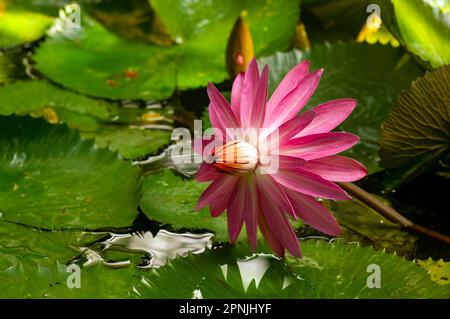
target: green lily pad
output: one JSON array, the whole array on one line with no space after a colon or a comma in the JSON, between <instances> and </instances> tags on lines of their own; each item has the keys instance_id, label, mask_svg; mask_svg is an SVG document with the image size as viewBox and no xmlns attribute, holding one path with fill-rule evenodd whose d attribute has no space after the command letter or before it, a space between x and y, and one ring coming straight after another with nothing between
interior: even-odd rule
<instances>
[{"instance_id":1,"label":"green lily pad","mask_svg":"<svg viewBox=\"0 0 450 319\"><path fill-rule=\"evenodd\" d=\"M228 36L235 20L242 12L247 13L246 19L252 32L256 55L269 54L277 50L286 49L290 43L299 12L299 1L286 0L267 2L262 0L254 1L243 1L239 0L225 1L193 2L184 0L174 1L152 1L151 3L157 15L176 43L168 47L142 44L121 38L87 16L82 16L82 29L77 36L67 37L58 35L50 38L38 48L35 56L36 66L44 75L65 86L89 95L117 99L135 99L158 100L170 97L176 88L183 89L200 87L206 85L208 81L220 82L226 79L225 52Z\"/></svg>"},{"instance_id":2,"label":"green lily pad","mask_svg":"<svg viewBox=\"0 0 450 319\"><path fill-rule=\"evenodd\" d=\"M153 123L145 120L145 116L156 118L162 118L169 122L170 106L163 109L147 110L128 108L122 108L115 104L77 94L57 87L44 80L36 81L20 81L0 87L0 99L2 103L0 107L0 115L26 115L30 114L35 117L43 117L52 123L66 123L69 127L79 129L84 138L95 138L97 146L108 147L113 151L118 151L122 157L129 159L139 157L157 151L170 141L170 130L150 129L145 129L146 124ZM169 129L171 125L166 125Z\"/></svg>"},{"instance_id":3,"label":"green lily pad","mask_svg":"<svg viewBox=\"0 0 450 319\"><path fill-rule=\"evenodd\" d=\"M24 11L8 11L4 12L0 12L0 48L12 47L35 41L44 36L47 29L52 24L53 18L42 14Z\"/></svg>"},{"instance_id":4,"label":"green lily pad","mask_svg":"<svg viewBox=\"0 0 450 319\"><path fill-rule=\"evenodd\" d=\"M450 263L446 262L442 259L435 261L430 258L427 260L418 260L418 264L429 272L432 280L441 285L450 285Z\"/></svg>"},{"instance_id":5,"label":"green lily pad","mask_svg":"<svg viewBox=\"0 0 450 319\"><path fill-rule=\"evenodd\" d=\"M376 298L393 299L398 298L402 299L413 298L448 298L450 291L450 286L439 286L433 282L427 272L413 262L394 255L379 251L375 251L368 247L359 247L355 245L347 245L337 242L331 244L324 241L316 241L310 240L305 242L301 242L304 258L300 259L288 258L287 263L290 270L305 280L314 283L314 289L304 291L303 298ZM375 284L369 276L374 274L374 269L379 267L380 273L380 288L369 288L367 283Z\"/></svg>"},{"instance_id":6,"label":"green lily pad","mask_svg":"<svg viewBox=\"0 0 450 319\"><path fill-rule=\"evenodd\" d=\"M207 207L197 212L194 208L200 195L207 186L207 184L198 182L192 179L184 179L170 170L164 170L158 173L147 175L144 179L142 187L142 194L140 206L143 211L150 219L169 224L176 229L189 228L203 229L211 231L215 233L215 240L223 242L228 242L227 221L225 213L217 218L212 218ZM243 238L243 232L239 238Z\"/></svg>"},{"instance_id":7,"label":"green lily pad","mask_svg":"<svg viewBox=\"0 0 450 319\"><path fill-rule=\"evenodd\" d=\"M449 38L450 28L450 2L446 0L442 1L418 0L412 1L390 0L384 0L382 10L382 18L394 34L405 47L409 51L421 61L426 67L434 69L450 63L450 42Z\"/></svg>"},{"instance_id":8,"label":"green lily pad","mask_svg":"<svg viewBox=\"0 0 450 319\"><path fill-rule=\"evenodd\" d=\"M399 168L390 172L389 183L390 187L394 187L413 178L426 170L449 154L450 148L450 134L449 130L450 122L449 106L450 102L450 66L445 66L427 74L413 83L411 88L400 95L383 125L380 139L381 151L380 149L381 165L387 168Z\"/></svg>"},{"instance_id":9,"label":"green lily pad","mask_svg":"<svg viewBox=\"0 0 450 319\"><path fill-rule=\"evenodd\" d=\"M381 170L378 163L379 159L378 154L379 146L377 142L381 124L388 114L390 105L397 95L409 86L411 82L423 73L419 67L412 61L402 59L403 53L401 49L387 46L337 42L339 43L313 46L309 51L301 52L296 50L285 53L278 53L270 57L259 59L260 64L268 64L272 70L269 80L270 91L272 92L280 82L282 78L291 68L302 60L311 60L311 69L324 68L324 73L318 88L310 101L309 107L337 98L356 98L358 105L355 110L338 129L357 134L361 139L360 143L345 154L362 162L371 173Z\"/></svg>"},{"instance_id":10,"label":"green lily pad","mask_svg":"<svg viewBox=\"0 0 450 319\"><path fill-rule=\"evenodd\" d=\"M128 298L131 293L130 283L132 276L130 269L108 269L100 265L89 268L80 266L80 288L70 288L66 282L73 283L67 267L72 264L72 259L81 253L79 248L99 239L102 235L78 231L44 231L0 221L0 298Z\"/></svg>"},{"instance_id":11,"label":"green lily pad","mask_svg":"<svg viewBox=\"0 0 450 319\"><path fill-rule=\"evenodd\" d=\"M447 298L450 291L449 286L439 286L431 280L427 272L413 262L405 260L400 257L371 249L337 242L331 243L319 240L308 240L300 242L304 258L298 259L290 257L286 258L287 268L282 261L269 255L260 254L249 258L250 254L238 246L234 248L227 247L197 256L191 256L185 259L179 258L166 266L151 273L142 273L140 282L135 286L141 296L153 298L190 298L194 297L213 298L299 298L303 299L334 298ZM371 272L367 271L369 265L379 265L381 272L381 288L369 288L367 284ZM167 288L177 286L176 292Z\"/></svg>"},{"instance_id":12,"label":"green lily pad","mask_svg":"<svg viewBox=\"0 0 450 319\"><path fill-rule=\"evenodd\" d=\"M51 125L42 120L10 116L12 117L0 117L0 176L0 209L3 219L45 228L63 228L72 227L95 228L105 226L130 226L137 214L141 174L139 169L120 159L117 154L95 147L93 142L82 140L76 131L72 131L63 126Z\"/></svg>"}]
</instances>

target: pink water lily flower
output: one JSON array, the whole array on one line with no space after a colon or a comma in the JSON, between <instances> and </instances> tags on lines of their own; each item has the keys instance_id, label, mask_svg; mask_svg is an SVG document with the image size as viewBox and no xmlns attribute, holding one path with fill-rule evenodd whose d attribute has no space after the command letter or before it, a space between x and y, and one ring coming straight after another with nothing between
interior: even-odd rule
<instances>
[{"instance_id":1,"label":"pink water lily flower","mask_svg":"<svg viewBox=\"0 0 450 319\"><path fill-rule=\"evenodd\" d=\"M332 100L303 113L299 113L312 96L320 80L322 69L309 73L309 62L305 61L294 67L284 78L268 101L268 65L260 74L255 58L249 64L247 71L238 75L233 84L230 105L213 84L209 83L207 91L210 99L209 114L214 131L228 139L208 154L214 159L211 163L202 162L195 179L200 182L211 182L199 199L196 210L209 205L212 217L216 217L227 210L230 242L234 244L245 223L250 246L256 251L258 225L262 234L277 255L284 256L285 249L295 256L301 256L298 239L287 217L300 218L303 222L328 235L337 236L342 232L334 217L316 198L346 200L351 198L334 182L350 182L363 178L367 173L366 168L357 161L337 154L350 148L358 142L359 138L353 134L342 132L330 132L346 119L356 106L355 100L347 98ZM249 128L257 129L257 139L252 142L231 136L228 132L229 127L243 131ZM260 171L262 155L271 158L276 155L279 168L270 173ZM262 147L264 140L277 137L277 147ZM233 162L224 160L224 154L232 153ZM203 148L212 141L204 139L202 143Z\"/></svg>"}]
</instances>

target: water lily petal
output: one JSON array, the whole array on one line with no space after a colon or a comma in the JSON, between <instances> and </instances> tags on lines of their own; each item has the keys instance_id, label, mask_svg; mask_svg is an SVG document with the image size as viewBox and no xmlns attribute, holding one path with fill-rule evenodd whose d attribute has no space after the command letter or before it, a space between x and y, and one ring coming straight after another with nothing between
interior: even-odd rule
<instances>
[{"instance_id":1,"label":"water lily petal","mask_svg":"<svg viewBox=\"0 0 450 319\"><path fill-rule=\"evenodd\" d=\"M228 221L229 225L230 241L234 243L242 227L242 221L245 221L249 243L253 250L256 250L257 242L257 227L259 211L258 195L256 190L256 186L253 179L250 175L249 177L241 177L236 185L235 190L231 196L228 207Z\"/></svg>"},{"instance_id":2,"label":"water lily petal","mask_svg":"<svg viewBox=\"0 0 450 319\"><path fill-rule=\"evenodd\" d=\"M258 187L258 189L260 192L260 200L261 210L268 227L271 233L269 236L272 237L271 240L274 241L273 237L275 236L278 242L290 252L294 256L301 257L301 254L299 245L298 240L293 229L286 216L279 208L271 199L270 195L266 194L265 191Z\"/></svg>"},{"instance_id":3,"label":"water lily petal","mask_svg":"<svg viewBox=\"0 0 450 319\"><path fill-rule=\"evenodd\" d=\"M347 157L336 155L324 157L309 161L302 167L305 169L319 175L324 178L331 181L342 182L352 182L360 179L367 175L367 170L362 164L357 161Z\"/></svg>"},{"instance_id":4,"label":"water lily petal","mask_svg":"<svg viewBox=\"0 0 450 319\"><path fill-rule=\"evenodd\" d=\"M211 181L219 177L221 174L213 165L206 163L202 163L199 168L196 174L195 179L199 182L206 182Z\"/></svg>"},{"instance_id":5,"label":"water lily petal","mask_svg":"<svg viewBox=\"0 0 450 319\"><path fill-rule=\"evenodd\" d=\"M314 198L310 196L304 195L287 188L285 188L285 192L289 198L294 208L296 213L302 221L314 228L326 234L334 236L339 236L341 233L341 229L338 223L332 214L320 203Z\"/></svg>"},{"instance_id":6,"label":"water lily petal","mask_svg":"<svg viewBox=\"0 0 450 319\"><path fill-rule=\"evenodd\" d=\"M329 132L335 128L345 120L349 116L356 106L356 100L347 98L343 98L330 101L320 105L312 109L316 114L314 120L303 130L298 133L296 137L298 137L318 133L324 133Z\"/></svg>"},{"instance_id":7,"label":"water lily petal","mask_svg":"<svg viewBox=\"0 0 450 319\"><path fill-rule=\"evenodd\" d=\"M268 91L268 83L269 69L267 65L266 65L263 70L257 86L256 93L254 100L252 109L249 116L249 122L244 124L244 127L257 128L261 128L263 125L266 111L266 107Z\"/></svg>"},{"instance_id":8,"label":"water lily petal","mask_svg":"<svg viewBox=\"0 0 450 319\"><path fill-rule=\"evenodd\" d=\"M270 99L267 105L267 116L269 116L285 97L292 91L297 88L299 84L305 77L308 73L310 62L308 61L303 61L290 70L283 79L275 90Z\"/></svg>"},{"instance_id":9,"label":"water lily petal","mask_svg":"<svg viewBox=\"0 0 450 319\"><path fill-rule=\"evenodd\" d=\"M227 132L226 128L240 128L240 122L231 108L227 101L212 83L209 82L207 90L210 101L209 110L210 117L211 123L213 128L220 130L223 138L233 139L235 137L228 132Z\"/></svg>"},{"instance_id":10,"label":"water lily petal","mask_svg":"<svg viewBox=\"0 0 450 319\"><path fill-rule=\"evenodd\" d=\"M292 218L297 219L295 212L292 205L290 203L288 198L281 187L274 180L271 175L267 174L256 175L255 180L260 194L264 194L263 196L270 198L272 204L279 208L279 210L288 213Z\"/></svg>"},{"instance_id":11,"label":"water lily petal","mask_svg":"<svg viewBox=\"0 0 450 319\"><path fill-rule=\"evenodd\" d=\"M244 81L244 73L240 72L237 76L233 82L231 94L231 106L236 115L241 113L240 112L240 104Z\"/></svg>"},{"instance_id":12,"label":"water lily petal","mask_svg":"<svg viewBox=\"0 0 450 319\"><path fill-rule=\"evenodd\" d=\"M350 133L336 132L329 133L320 133L292 139L286 143L280 146L279 154L303 158L306 160L311 160L340 153L352 147L359 141L359 137Z\"/></svg>"},{"instance_id":13,"label":"water lily petal","mask_svg":"<svg viewBox=\"0 0 450 319\"><path fill-rule=\"evenodd\" d=\"M338 200L346 200L351 198L339 186L332 182L326 180L318 175L301 168L297 168L293 169L279 169L277 173L271 175L274 180L286 187L298 192L312 196Z\"/></svg>"},{"instance_id":14,"label":"water lily petal","mask_svg":"<svg viewBox=\"0 0 450 319\"><path fill-rule=\"evenodd\" d=\"M240 105L240 121L243 127L248 127L248 123L250 123L251 115L252 117L254 98L255 100L256 92L258 87L259 77L259 70L255 57L250 62L247 69L245 73L243 86Z\"/></svg>"},{"instance_id":15,"label":"water lily petal","mask_svg":"<svg viewBox=\"0 0 450 319\"><path fill-rule=\"evenodd\" d=\"M196 210L199 210L207 205L211 203L223 203L227 202L225 195L231 193L236 183L239 178L235 176L226 174L222 174L217 178L204 190L199 199L195 207ZM222 204L218 206L223 206Z\"/></svg>"},{"instance_id":16,"label":"water lily petal","mask_svg":"<svg viewBox=\"0 0 450 319\"><path fill-rule=\"evenodd\" d=\"M301 81L297 88L290 92L271 112L267 114L264 125L264 127L272 129L277 128L287 121L295 117L300 110L306 105L316 89L323 71L322 68L309 74Z\"/></svg>"}]
</instances>

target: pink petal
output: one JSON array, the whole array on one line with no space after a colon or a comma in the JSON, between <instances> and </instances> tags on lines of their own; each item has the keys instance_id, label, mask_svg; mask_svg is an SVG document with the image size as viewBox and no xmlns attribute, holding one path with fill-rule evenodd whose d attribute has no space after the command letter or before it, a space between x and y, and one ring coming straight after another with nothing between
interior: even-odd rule
<instances>
[{"instance_id":1,"label":"pink petal","mask_svg":"<svg viewBox=\"0 0 450 319\"><path fill-rule=\"evenodd\" d=\"M244 81L244 73L239 73L233 82L231 96L231 106L235 114L240 114L240 104Z\"/></svg>"},{"instance_id":2,"label":"pink petal","mask_svg":"<svg viewBox=\"0 0 450 319\"><path fill-rule=\"evenodd\" d=\"M268 80L269 70L267 64L263 70L257 86L256 92L252 109L248 118L250 122L246 123L242 122L245 128L251 127L252 128L262 128L266 111L266 107L268 91Z\"/></svg>"},{"instance_id":3,"label":"pink petal","mask_svg":"<svg viewBox=\"0 0 450 319\"><path fill-rule=\"evenodd\" d=\"M244 214L245 212L244 207L244 203L241 191L240 183L238 182L230 198L229 203L227 208L227 212L228 230L230 239L230 243L234 244L238 236L241 231L244 221Z\"/></svg>"},{"instance_id":4,"label":"pink petal","mask_svg":"<svg viewBox=\"0 0 450 319\"><path fill-rule=\"evenodd\" d=\"M245 75L242 93L240 107L240 121L243 127L247 127L246 124L250 123L253 109L253 105L258 85L259 79L259 71L257 63L254 57L249 63Z\"/></svg>"},{"instance_id":5,"label":"pink petal","mask_svg":"<svg viewBox=\"0 0 450 319\"><path fill-rule=\"evenodd\" d=\"M341 233L341 229L339 225L333 215L321 204L317 200L312 197L298 193L292 190L286 188L285 191L293 205L296 213L302 221L323 233L334 236L339 236Z\"/></svg>"},{"instance_id":6,"label":"pink petal","mask_svg":"<svg viewBox=\"0 0 450 319\"><path fill-rule=\"evenodd\" d=\"M309 125L314 120L315 114L312 110L307 112L303 113L286 122L279 127L278 132L279 145L286 143Z\"/></svg>"},{"instance_id":7,"label":"pink petal","mask_svg":"<svg viewBox=\"0 0 450 319\"><path fill-rule=\"evenodd\" d=\"M280 242L274 234L270 229L265 219L264 218L263 214L260 214L258 223L261 232L267 242L272 249L278 256L283 257L284 255L284 248Z\"/></svg>"},{"instance_id":8,"label":"pink petal","mask_svg":"<svg viewBox=\"0 0 450 319\"><path fill-rule=\"evenodd\" d=\"M266 197L271 199L271 203L277 207L278 207L280 211L283 211L289 214L295 219L297 219L297 217L294 210L282 188L275 181L270 175L266 174L259 174L261 175L256 175L255 179L257 186L259 190L259 194Z\"/></svg>"},{"instance_id":9,"label":"pink petal","mask_svg":"<svg viewBox=\"0 0 450 319\"><path fill-rule=\"evenodd\" d=\"M254 251L256 249L257 241L257 224L259 212L258 196L254 180L250 177L241 177L239 181L236 185L233 194L230 199L228 207L228 221L230 237L230 241L234 243L242 227L243 220L244 222L245 220L248 236L249 243Z\"/></svg>"},{"instance_id":10,"label":"pink petal","mask_svg":"<svg viewBox=\"0 0 450 319\"><path fill-rule=\"evenodd\" d=\"M213 128L220 130L220 131L224 140L227 136L230 140L235 138L231 135L226 133L226 128L240 128L240 123L235 114L226 100L212 83L209 83L207 89L208 95L210 99L209 111L211 123Z\"/></svg>"},{"instance_id":11,"label":"pink petal","mask_svg":"<svg viewBox=\"0 0 450 319\"><path fill-rule=\"evenodd\" d=\"M357 161L347 157L335 155L308 161L307 163L303 168L314 173L319 175L324 178L331 181L342 182L352 182L360 179L367 175L367 170L362 164Z\"/></svg>"},{"instance_id":12,"label":"pink petal","mask_svg":"<svg viewBox=\"0 0 450 319\"><path fill-rule=\"evenodd\" d=\"M203 151L208 144L212 142L214 137L211 138L213 139L200 138L196 138L193 142L193 151L200 155L203 155Z\"/></svg>"},{"instance_id":13,"label":"pink petal","mask_svg":"<svg viewBox=\"0 0 450 319\"><path fill-rule=\"evenodd\" d=\"M227 194L231 193L235 184L239 178L235 176L227 174L221 174L218 178L213 181L203 192L200 197L195 207L196 210L199 210L209 204L214 203L218 207L226 206L227 202Z\"/></svg>"},{"instance_id":14,"label":"pink petal","mask_svg":"<svg viewBox=\"0 0 450 319\"><path fill-rule=\"evenodd\" d=\"M327 102L316 107L312 109L316 114L316 116L310 125L307 127L296 136L297 137L318 133L324 133L329 132L335 128L345 120L349 116L356 106L356 101L353 99L346 98L342 99L338 99Z\"/></svg>"},{"instance_id":15,"label":"pink petal","mask_svg":"<svg viewBox=\"0 0 450 319\"><path fill-rule=\"evenodd\" d=\"M267 114L265 121L264 126L271 129L275 129L285 122L293 118L307 103L313 94L320 80L323 70L321 69L311 73L304 78L299 85L284 98L271 112Z\"/></svg>"},{"instance_id":16,"label":"pink petal","mask_svg":"<svg viewBox=\"0 0 450 319\"><path fill-rule=\"evenodd\" d=\"M278 155L279 168L282 169L294 169L305 166L308 162L300 158L282 155ZM277 155L272 155L275 156Z\"/></svg>"},{"instance_id":17,"label":"pink petal","mask_svg":"<svg viewBox=\"0 0 450 319\"><path fill-rule=\"evenodd\" d=\"M352 147L359 141L359 137L350 133L336 132L329 133L320 133L297 138L292 139L285 144L280 146L279 154L303 158L306 160L312 160L318 158L337 154L346 150Z\"/></svg>"},{"instance_id":18,"label":"pink petal","mask_svg":"<svg viewBox=\"0 0 450 319\"><path fill-rule=\"evenodd\" d=\"M308 61L303 61L290 70L283 79L275 90L270 99L267 105L267 114L270 115L279 104L290 92L294 90L305 77L308 73L310 62Z\"/></svg>"},{"instance_id":19,"label":"pink petal","mask_svg":"<svg viewBox=\"0 0 450 319\"><path fill-rule=\"evenodd\" d=\"M318 175L301 168L296 168L294 169L279 169L277 173L271 175L274 180L286 187L298 192L317 197L338 200L346 200L351 198L337 185L324 179Z\"/></svg>"},{"instance_id":20,"label":"pink petal","mask_svg":"<svg viewBox=\"0 0 450 319\"><path fill-rule=\"evenodd\" d=\"M221 174L213 165L206 163L202 163L199 168L195 177L195 179L199 182L205 182L213 180L219 177Z\"/></svg>"},{"instance_id":21,"label":"pink petal","mask_svg":"<svg viewBox=\"0 0 450 319\"><path fill-rule=\"evenodd\" d=\"M268 227L273 235L275 235L277 241L284 247L294 256L301 257L301 254L299 245L298 240L293 229L284 213L280 210L278 206L262 191L260 194L260 198L261 210ZM274 241L273 237L270 241Z\"/></svg>"}]
</instances>

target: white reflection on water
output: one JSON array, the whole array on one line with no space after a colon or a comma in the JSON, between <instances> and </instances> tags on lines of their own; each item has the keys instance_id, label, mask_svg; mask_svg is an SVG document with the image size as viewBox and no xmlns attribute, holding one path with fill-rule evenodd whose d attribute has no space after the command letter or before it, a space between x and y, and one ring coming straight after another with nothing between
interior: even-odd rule
<instances>
[{"instance_id":1,"label":"white reflection on water","mask_svg":"<svg viewBox=\"0 0 450 319\"><path fill-rule=\"evenodd\" d=\"M102 252L109 250L117 250L133 252L143 252L148 253L151 257L144 266L138 266L141 268L157 268L165 265L168 260L174 260L177 256L186 257L189 253L196 254L201 254L207 249L212 249L212 239L215 234L209 233L198 234L188 233L175 233L165 230L159 230L155 236L149 231L141 233L123 234L110 234L110 237L101 243L103 249L99 252L93 250L89 248L81 248L84 252L84 256L87 260L83 266L90 266L100 262L104 265L113 268L126 267L130 265L131 261L111 262L107 262L103 259Z\"/></svg>"}]
</instances>

